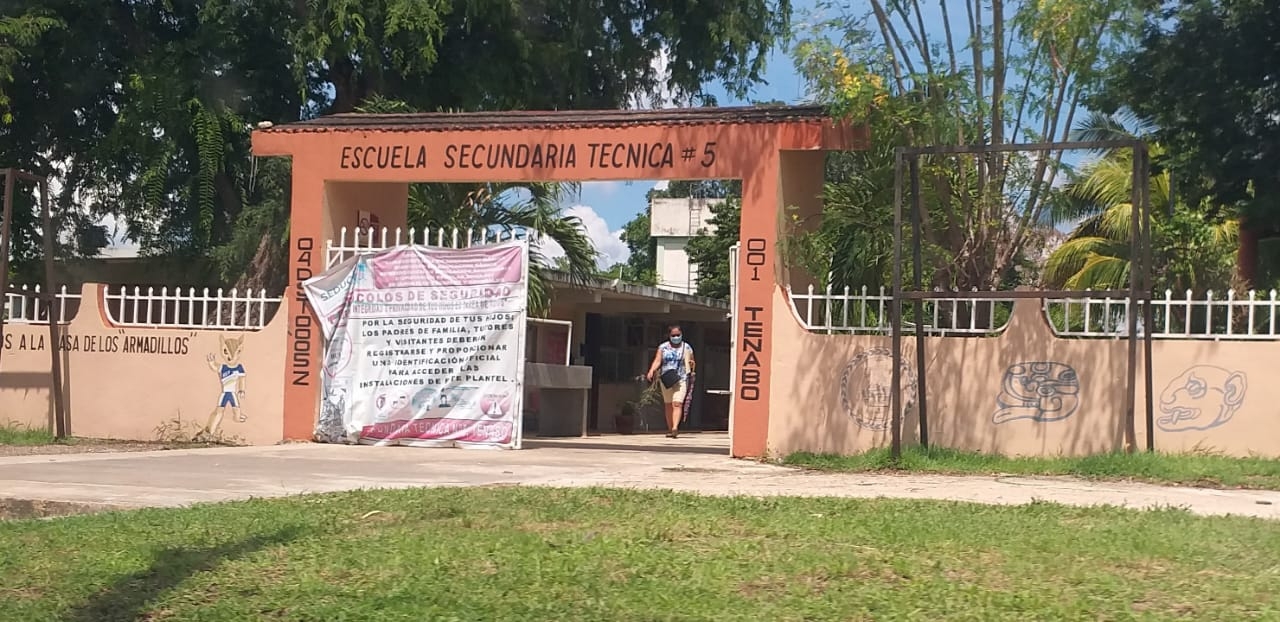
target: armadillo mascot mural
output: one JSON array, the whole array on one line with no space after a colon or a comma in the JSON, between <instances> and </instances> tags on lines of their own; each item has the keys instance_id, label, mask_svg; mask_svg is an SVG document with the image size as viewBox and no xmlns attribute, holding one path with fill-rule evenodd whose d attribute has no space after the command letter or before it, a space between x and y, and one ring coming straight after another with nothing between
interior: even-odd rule
<instances>
[{"instance_id":1,"label":"armadillo mascot mural","mask_svg":"<svg viewBox=\"0 0 1280 622\"><path fill-rule=\"evenodd\" d=\"M302 284L324 335L323 388L315 438L325 442L519 448L525 334L527 310L528 246L525 240L458 250L422 247L401 247L351 258Z\"/></svg>"}]
</instances>

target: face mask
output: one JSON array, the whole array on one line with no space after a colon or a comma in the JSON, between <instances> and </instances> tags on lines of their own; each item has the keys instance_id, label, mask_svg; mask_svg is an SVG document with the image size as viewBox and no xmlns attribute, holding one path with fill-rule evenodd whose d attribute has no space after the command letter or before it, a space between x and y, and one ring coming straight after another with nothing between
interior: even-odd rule
<instances>
[{"instance_id":1,"label":"face mask","mask_svg":"<svg viewBox=\"0 0 1280 622\"><path fill-rule=\"evenodd\" d=\"M682 341L682 336L671 336L670 338L670 342L674 345L679 345Z\"/></svg>"}]
</instances>

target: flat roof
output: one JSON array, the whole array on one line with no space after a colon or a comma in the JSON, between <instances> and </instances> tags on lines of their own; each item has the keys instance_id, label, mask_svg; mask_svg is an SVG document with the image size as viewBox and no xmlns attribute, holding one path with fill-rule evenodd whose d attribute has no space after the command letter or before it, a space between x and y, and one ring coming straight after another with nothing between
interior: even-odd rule
<instances>
[{"instance_id":1,"label":"flat roof","mask_svg":"<svg viewBox=\"0 0 1280 622\"><path fill-rule=\"evenodd\" d=\"M285 124L259 127L258 131L268 133L328 132L342 131L388 131L439 132L478 131L504 129L547 129L614 128L652 125L671 126L742 124L817 123L829 121L829 116L825 107L816 105L758 105L759 106L679 108L647 110L513 111L491 112L457 112L377 114L348 113L331 115Z\"/></svg>"},{"instance_id":2,"label":"flat roof","mask_svg":"<svg viewBox=\"0 0 1280 622\"><path fill-rule=\"evenodd\" d=\"M670 291L651 286L632 284L617 280L591 279L586 284L576 284L567 273L560 271L548 271L547 276L554 288L577 289L615 295L620 299L640 299L673 303L699 311L720 312L727 313L730 309L728 301L701 296Z\"/></svg>"}]
</instances>

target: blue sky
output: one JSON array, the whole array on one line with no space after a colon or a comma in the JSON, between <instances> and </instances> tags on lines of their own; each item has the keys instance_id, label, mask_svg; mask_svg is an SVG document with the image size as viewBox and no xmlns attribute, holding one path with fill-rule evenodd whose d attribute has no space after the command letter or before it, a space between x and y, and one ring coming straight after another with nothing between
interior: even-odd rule
<instances>
[{"instance_id":1,"label":"blue sky","mask_svg":"<svg viewBox=\"0 0 1280 622\"><path fill-rule=\"evenodd\" d=\"M601 264L607 265L624 260L627 252L617 235L624 224L646 209L645 195L656 184L652 181L583 183L580 196L566 205L571 213L580 217L602 255ZM760 84L744 99L732 97L717 84L708 89L722 106L745 105L758 101L779 101L787 103L799 103L805 100L805 87L787 51L775 48L768 57L764 84ZM941 10L931 4L922 9L926 32L931 40L940 41L945 37ZM817 0L793 0L793 24L800 25L813 18ZM1090 156L1080 151L1065 155L1065 162L1077 166ZM953 17L964 14L964 4L953 0L946 0ZM953 34L959 38L966 36L967 30L953 22ZM855 13L865 8L859 1L849 8ZM1065 114L1057 129L1060 136L1065 127ZM547 249L553 255L559 249Z\"/></svg>"},{"instance_id":2,"label":"blue sky","mask_svg":"<svg viewBox=\"0 0 1280 622\"><path fill-rule=\"evenodd\" d=\"M624 224L646 209L645 195L658 182L650 181L629 182L592 182L582 184L580 195L567 202L565 207L568 212L581 218L589 234L602 254L601 263L606 266L626 259L627 251L618 236ZM709 85L708 89L722 106L746 105L758 101L778 101L788 103L799 103L805 100L805 86L786 50L776 48L768 55L763 83L759 84L744 98L737 98L730 95L718 84ZM812 18L819 0L793 0L793 24L800 26ZM930 37L942 37L941 13L931 5L924 9L926 29ZM113 250L131 251L133 245L121 239L115 242ZM963 4L959 4L952 11L963 15ZM550 254L556 254L559 249L547 248ZM855 12L863 7L851 7ZM955 0L944 0L955 5ZM1069 162L1078 157L1067 157Z\"/></svg>"},{"instance_id":3,"label":"blue sky","mask_svg":"<svg viewBox=\"0 0 1280 622\"><path fill-rule=\"evenodd\" d=\"M604 182L584 183L579 203L593 207L612 229L617 229L645 209L645 196L655 183L650 181L633 182ZM746 100L731 97L719 85L709 90L716 96L718 104L724 106L747 105L754 101L781 101L789 103L800 103L804 97L804 85L786 52L776 50L770 55L765 76L768 84L759 85Z\"/></svg>"},{"instance_id":4,"label":"blue sky","mask_svg":"<svg viewBox=\"0 0 1280 622\"><path fill-rule=\"evenodd\" d=\"M637 181L633 182L583 182L580 196L573 200L569 212L582 218L586 228L602 255L601 264L606 266L625 260L627 251L617 236L625 224L646 209L646 193L655 186L655 181ZM718 84L707 90L716 97L718 106L748 105L758 101L778 101L795 104L803 101L805 94L803 80L797 73L787 51L776 49L768 57L765 74L766 83L758 85L745 99L733 98ZM798 21L813 6L810 0L795 2L795 17Z\"/></svg>"},{"instance_id":5,"label":"blue sky","mask_svg":"<svg viewBox=\"0 0 1280 622\"><path fill-rule=\"evenodd\" d=\"M646 209L645 195L655 184L654 180L630 182L592 182L582 184L581 195L565 205L569 212L580 217L603 256L600 263L606 267L626 259L627 251L618 236L623 225ZM775 49L769 54L765 76L766 83L758 85L746 99L732 98L721 86L715 85L708 89L722 106L747 105L754 101L779 101L794 103L803 99L803 85L786 51ZM120 230L118 238L106 253L130 255L136 253L136 245L124 239L124 231ZM798 20L813 6L812 0L802 0L795 3L795 15ZM548 249L550 254L557 254L558 249Z\"/></svg>"}]
</instances>

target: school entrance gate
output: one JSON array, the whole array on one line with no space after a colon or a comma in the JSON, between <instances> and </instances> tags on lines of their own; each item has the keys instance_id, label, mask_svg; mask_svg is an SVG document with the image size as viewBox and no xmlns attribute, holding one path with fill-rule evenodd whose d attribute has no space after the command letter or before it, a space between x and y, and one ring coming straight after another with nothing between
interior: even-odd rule
<instances>
[{"instance_id":1,"label":"school entrance gate","mask_svg":"<svg viewBox=\"0 0 1280 622\"><path fill-rule=\"evenodd\" d=\"M778 262L777 247L784 206L802 222L815 223L820 212L825 151L866 148L867 130L833 123L821 107L765 107L673 109L647 111L444 113L379 115L345 114L255 130L252 149L256 156L284 156L292 158L291 232L287 305L289 339L284 378L283 439L311 439L320 398L322 338L299 284L324 271L328 246L342 228L356 226L365 219L387 228L406 227L408 184L426 182L535 182L742 179L741 239L736 268L739 285L733 307L735 372L731 411L731 454L738 457L763 456L768 438L775 301L784 300L781 286L806 287L809 277Z\"/></svg>"}]
</instances>

